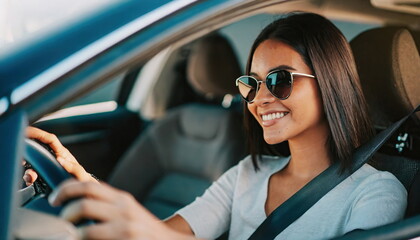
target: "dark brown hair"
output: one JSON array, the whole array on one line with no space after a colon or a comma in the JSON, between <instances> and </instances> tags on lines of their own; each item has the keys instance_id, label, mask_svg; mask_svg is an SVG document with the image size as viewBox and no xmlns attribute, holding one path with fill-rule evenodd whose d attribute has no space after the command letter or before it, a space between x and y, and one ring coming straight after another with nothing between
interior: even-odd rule
<instances>
[{"instance_id":1,"label":"dark brown hair","mask_svg":"<svg viewBox=\"0 0 420 240\"><path fill-rule=\"evenodd\" d=\"M321 94L325 116L329 124L329 134L327 145L332 162L340 162L342 170L348 169L351 165L350 156L355 149L373 136L374 132L372 124L368 114L366 102L362 92L353 56L349 45L342 33L327 19L319 15L311 13L292 13L273 22L263 29L256 39L250 51L246 71L249 74L255 49L264 41L269 39L279 41L289 45L300 54L305 63L310 67L316 77ZM262 129L256 120L248 110L245 102L245 127L248 133L248 145L255 168L259 169L257 161L262 154L289 154L286 142L275 145L269 145L264 141Z\"/></svg>"}]
</instances>

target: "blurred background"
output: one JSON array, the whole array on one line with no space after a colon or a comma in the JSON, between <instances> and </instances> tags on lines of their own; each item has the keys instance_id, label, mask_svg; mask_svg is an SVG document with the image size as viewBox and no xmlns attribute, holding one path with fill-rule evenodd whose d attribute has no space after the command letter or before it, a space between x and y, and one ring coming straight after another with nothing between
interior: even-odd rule
<instances>
[{"instance_id":1,"label":"blurred background","mask_svg":"<svg viewBox=\"0 0 420 240\"><path fill-rule=\"evenodd\" d=\"M72 1L64 0L0 0L0 48L10 47L12 43L23 41L27 38L36 37L35 33L38 34L52 30L77 19L84 15L116 2L115 0L70 0Z\"/></svg>"}]
</instances>

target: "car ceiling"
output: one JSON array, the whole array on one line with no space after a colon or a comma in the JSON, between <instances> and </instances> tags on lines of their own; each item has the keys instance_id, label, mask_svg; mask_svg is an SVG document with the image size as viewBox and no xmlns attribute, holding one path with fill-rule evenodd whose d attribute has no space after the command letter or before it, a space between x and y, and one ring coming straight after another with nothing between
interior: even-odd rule
<instances>
[{"instance_id":1,"label":"car ceiling","mask_svg":"<svg viewBox=\"0 0 420 240\"><path fill-rule=\"evenodd\" d=\"M370 0L350 0L352 1L344 0L298 0L296 1L292 1L277 5L271 6L265 10L272 13L287 12L297 10L315 12L331 18L349 21L358 21L368 23L372 23L384 25L404 25L409 27L414 30L420 30L420 15L411 14L398 11L398 7L394 7L394 11L383 9L373 6ZM416 10L420 12L420 9L413 7ZM374 2L383 1L381 0L377 0Z\"/></svg>"}]
</instances>

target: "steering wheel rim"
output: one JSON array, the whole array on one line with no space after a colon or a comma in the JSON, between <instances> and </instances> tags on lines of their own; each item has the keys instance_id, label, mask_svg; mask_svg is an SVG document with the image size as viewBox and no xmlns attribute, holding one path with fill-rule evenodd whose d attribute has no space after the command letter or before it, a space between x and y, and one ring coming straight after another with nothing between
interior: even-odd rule
<instances>
[{"instance_id":1,"label":"steering wheel rim","mask_svg":"<svg viewBox=\"0 0 420 240\"><path fill-rule=\"evenodd\" d=\"M25 146L24 159L31 164L34 169L44 180L51 189L54 190L64 181L74 177L63 168L56 160L55 156L39 143L33 140L29 139L25 139ZM54 207L49 204L45 194L39 198L33 196L28 202L24 204L24 208L28 208L33 210L37 210L46 213L57 215L61 212L63 206ZM76 226L81 225L94 224L95 221L88 219L84 219L77 223L76 222Z\"/></svg>"},{"instance_id":2,"label":"steering wheel rim","mask_svg":"<svg viewBox=\"0 0 420 240\"><path fill-rule=\"evenodd\" d=\"M57 188L62 182L70 178L74 177L64 169L56 160L55 156L39 143L30 139L25 139L25 144L24 159L31 164L33 168L38 174L38 176L42 177L47 185L53 190ZM48 193L37 193L32 185L18 191L18 195L27 199L21 202L21 207L56 215L58 215L61 211L62 207L54 207L49 204L47 199Z\"/></svg>"}]
</instances>

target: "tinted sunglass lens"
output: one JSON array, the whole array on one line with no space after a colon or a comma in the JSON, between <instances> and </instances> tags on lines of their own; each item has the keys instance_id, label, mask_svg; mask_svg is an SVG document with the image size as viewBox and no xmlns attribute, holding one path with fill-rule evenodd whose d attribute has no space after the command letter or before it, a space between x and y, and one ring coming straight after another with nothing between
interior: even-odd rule
<instances>
[{"instance_id":1,"label":"tinted sunglass lens","mask_svg":"<svg viewBox=\"0 0 420 240\"><path fill-rule=\"evenodd\" d=\"M269 91L276 97L281 99L285 99L290 95L291 91L292 82L291 75L289 72L282 70L281 71L277 71L273 72L267 76L266 80L266 84Z\"/></svg>"},{"instance_id":2,"label":"tinted sunglass lens","mask_svg":"<svg viewBox=\"0 0 420 240\"><path fill-rule=\"evenodd\" d=\"M258 84L258 82L254 79L250 77L244 76L242 77L241 77L237 80L238 84L239 91L242 97L247 101L252 101L255 97Z\"/></svg>"}]
</instances>

